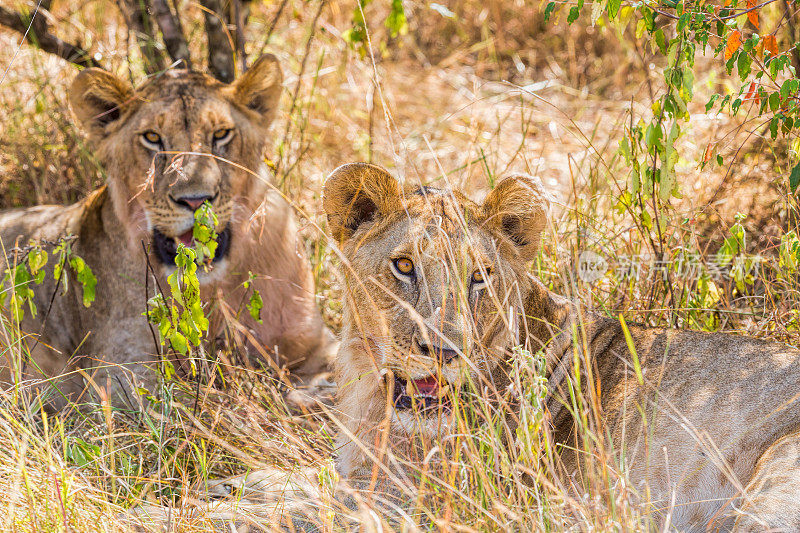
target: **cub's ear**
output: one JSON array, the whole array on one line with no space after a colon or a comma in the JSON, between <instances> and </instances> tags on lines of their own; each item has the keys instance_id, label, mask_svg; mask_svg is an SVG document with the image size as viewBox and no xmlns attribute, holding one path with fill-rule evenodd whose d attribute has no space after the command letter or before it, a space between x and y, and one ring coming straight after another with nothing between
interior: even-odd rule
<instances>
[{"instance_id":1,"label":"cub's ear","mask_svg":"<svg viewBox=\"0 0 800 533\"><path fill-rule=\"evenodd\" d=\"M331 234L339 242L343 242L352 236L360 225L371 220L380 215L386 215L402 209L401 188L397 180L381 167L365 163L353 163L341 166L332 172L325 182L323 193L323 206L326 213Z\"/></svg>"},{"instance_id":2,"label":"cub's ear","mask_svg":"<svg viewBox=\"0 0 800 533\"><path fill-rule=\"evenodd\" d=\"M534 259L539 247L541 234L546 224L549 205L549 197L539 178L522 174L507 177L487 196L482 205L483 216L486 224L496 229L509 239L525 261Z\"/></svg>"},{"instance_id":3,"label":"cub's ear","mask_svg":"<svg viewBox=\"0 0 800 533\"><path fill-rule=\"evenodd\" d=\"M74 114L91 135L98 135L102 133L106 126L118 120L121 116L126 106L131 104L133 97L133 89L131 85L109 72L96 68L88 68L79 73L73 81L69 90L69 100Z\"/></svg>"},{"instance_id":4,"label":"cub's ear","mask_svg":"<svg viewBox=\"0 0 800 533\"><path fill-rule=\"evenodd\" d=\"M260 57L249 69L231 84L233 91L233 97L236 103L261 115L262 115L267 125L272 119L280 98L283 78L281 69L277 58L271 54L265 54Z\"/></svg>"}]
</instances>

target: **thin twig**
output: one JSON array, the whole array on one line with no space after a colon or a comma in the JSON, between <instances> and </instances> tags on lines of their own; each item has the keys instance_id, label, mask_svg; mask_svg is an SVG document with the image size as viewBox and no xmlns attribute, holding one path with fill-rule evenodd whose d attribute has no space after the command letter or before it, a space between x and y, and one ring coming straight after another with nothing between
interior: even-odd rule
<instances>
[{"instance_id":1,"label":"thin twig","mask_svg":"<svg viewBox=\"0 0 800 533\"><path fill-rule=\"evenodd\" d=\"M205 27L208 43L208 69L215 78L229 84L235 77L234 51L231 36L227 30L225 17L220 2L216 0L199 0L202 7L205 23Z\"/></svg>"},{"instance_id":2,"label":"thin twig","mask_svg":"<svg viewBox=\"0 0 800 533\"><path fill-rule=\"evenodd\" d=\"M247 68L247 63L245 50L244 29L245 24L242 11L241 0L232 0L233 4L233 12L236 29L236 51L237 59L239 59L241 66L240 72L245 72Z\"/></svg>"},{"instance_id":3,"label":"thin twig","mask_svg":"<svg viewBox=\"0 0 800 533\"><path fill-rule=\"evenodd\" d=\"M320 0L318 8L312 22L309 36L307 40L295 86L293 93L290 107L287 114L288 118L282 141L282 144L286 145L291 127L291 116L294 111L299 93L308 58L310 54L310 48L316 33L317 23L326 4L326 0ZM282 160L276 161L275 175L277 176Z\"/></svg>"},{"instance_id":4,"label":"thin twig","mask_svg":"<svg viewBox=\"0 0 800 533\"><path fill-rule=\"evenodd\" d=\"M145 312L149 311L148 305L149 297L149 285L150 273L152 273L157 282L150 260L150 254L149 254L144 241L142 239L141 244L146 261L145 268ZM162 356L161 345L158 341L153 327L148 317L147 321L153 340L156 352L160 356Z\"/></svg>"},{"instance_id":5,"label":"thin twig","mask_svg":"<svg viewBox=\"0 0 800 533\"><path fill-rule=\"evenodd\" d=\"M272 34L283 11L289 0L282 0L282 1L266 33L261 45L259 49L258 56L262 55L268 44Z\"/></svg>"}]
</instances>

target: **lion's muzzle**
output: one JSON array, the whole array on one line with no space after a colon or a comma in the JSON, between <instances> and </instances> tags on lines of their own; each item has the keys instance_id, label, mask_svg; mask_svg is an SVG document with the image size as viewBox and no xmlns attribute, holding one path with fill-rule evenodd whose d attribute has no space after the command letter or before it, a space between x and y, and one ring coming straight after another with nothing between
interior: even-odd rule
<instances>
[{"instance_id":1,"label":"lion's muzzle","mask_svg":"<svg viewBox=\"0 0 800 533\"><path fill-rule=\"evenodd\" d=\"M435 414L441 409L449 412L451 408L450 387L448 383L440 383L436 376L431 375L425 378L417 379L404 379L398 376L394 376L393 391L393 405L396 410L412 410L421 414Z\"/></svg>"},{"instance_id":2,"label":"lion's muzzle","mask_svg":"<svg viewBox=\"0 0 800 533\"><path fill-rule=\"evenodd\" d=\"M168 237L157 229L153 229L152 246L156 256L161 263L168 266L174 266L179 241L187 247L193 246L193 228L176 237ZM216 252L212 261L214 263L218 262L224 259L229 255L232 237L230 226L226 226L225 229L218 233Z\"/></svg>"}]
</instances>

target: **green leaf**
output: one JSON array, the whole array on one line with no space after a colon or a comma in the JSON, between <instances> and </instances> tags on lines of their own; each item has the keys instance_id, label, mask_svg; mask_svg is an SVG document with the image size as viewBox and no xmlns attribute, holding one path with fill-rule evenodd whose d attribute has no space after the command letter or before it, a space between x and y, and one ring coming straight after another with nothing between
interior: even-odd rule
<instances>
[{"instance_id":1,"label":"green leaf","mask_svg":"<svg viewBox=\"0 0 800 533\"><path fill-rule=\"evenodd\" d=\"M630 148L630 144L627 136L624 136L619 142L618 153L623 156L626 162L631 162L632 156Z\"/></svg>"},{"instance_id":2,"label":"green leaf","mask_svg":"<svg viewBox=\"0 0 800 533\"><path fill-rule=\"evenodd\" d=\"M98 445L91 444L79 438L73 437L70 438L66 447L66 458L77 466L83 468L92 464L101 454L101 449Z\"/></svg>"},{"instance_id":3,"label":"green leaf","mask_svg":"<svg viewBox=\"0 0 800 533\"><path fill-rule=\"evenodd\" d=\"M751 72L751 68L752 60L749 54L743 51L739 53L737 60L737 66L739 75L741 80L745 81Z\"/></svg>"},{"instance_id":4,"label":"green leaf","mask_svg":"<svg viewBox=\"0 0 800 533\"><path fill-rule=\"evenodd\" d=\"M771 119L769 127L772 140L773 139L777 138L779 124L781 119L777 116L775 116Z\"/></svg>"},{"instance_id":5,"label":"green leaf","mask_svg":"<svg viewBox=\"0 0 800 533\"><path fill-rule=\"evenodd\" d=\"M391 10L385 22L386 29L389 29L390 33L393 38L407 33L407 21L403 5L402 0L392 0L391 6Z\"/></svg>"},{"instance_id":6,"label":"green leaf","mask_svg":"<svg viewBox=\"0 0 800 533\"><path fill-rule=\"evenodd\" d=\"M771 58L769 62L769 67L770 75L773 79L776 78L780 69L779 65L780 65L778 58Z\"/></svg>"},{"instance_id":7,"label":"green leaf","mask_svg":"<svg viewBox=\"0 0 800 533\"><path fill-rule=\"evenodd\" d=\"M662 131L660 126L656 124L650 124L647 128L645 135L645 142L648 149L655 147L660 149L661 145Z\"/></svg>"},{"instance_id":8,"label":"green leaf","mask_svg":"<svg viewBox=\"0 0 800 533\"><path fill-rule=\"evenodd\" d=\"M660 28L654 32L655 41L662 55L667 55L667 45L665 36L663 30Z\"/></svg>"},{"instance_id":9,"label":"green leaf","mask_svg":"<svg viewBox=\"0 0 800 533\"><path fill-rule=\"evenodd\" d=\"M789 179L789 183L791 192L795 193L800 182L800 162L798 162L793 168L790 174Z\"/></svg>"},{"instance_id":10,"label":"green leaf","mask_svg":"<svg viewBox=\"0 0 800 533\"><path fill-rule=\"evenodd\" d=\"M707 113L708 113L714 105L716 101L719 97L720 95L717 93L713 94L712 94L710 98L705 107L706 114Z\"/></svg>"},{"instance_id":11,"label":"green leaf","mask_svg":"<svg viewBox=\"0 0 800 533\"><path fill-rule=\"evenodd\" d=\"M85 307L89 307L95 299L95 291L97 280L90 267L86 264L84 260L78 256L73 255L70 259L69 263L76 275L77 281L83 286L83 295L82 302Z\"/></svg>"},{"instance_id":12,"label":"green leaf","mask_svg":"<svg viewBox=\"0 0 800 533\"><path fill-rule=\"evenodd\" d=\"M619 318L624 337L628 348L631 355L635 372L638 382L642 385L644 384L640 361L637 352L633 339L625 320L621 313Z\"/></svg>"},{"instance_id":13,"label":"green leaf","mask_svg":"<svg viewBox=\"0 0 800 533\"><path fill-rule=\"evenodd\" d=\"M34 246L29 252L27 260L28 262L28 267L31 274L36 277L47 263L48 261L48 253L37 246ZM43 277L41 281L37 280L37 284L39 284L43 281Z\"/></svg>"},{"instance_id":14,"label":"green leaf","mask_svg":"<svg viewBox=\"0 0 800 533\"><path fill-rule=\"evenodd\" d=\"M655 12L645 6L642 6L641 11L642 16L647 30L652 32L655 28Z\"/></svg>"},{"instance_id":15,"label":"green leaf","mask_svg":"<svg viewBox=\"0 0 800 533\"><path fill-rule=\"evenodd\" d=\"M570 25L571 24L578 18L579 14L579 10L577 6L572 6L574 7L571 7L569 12L568 14L567 21Z\"/></svg>"},{"instance_id":16,"label":"green leaf","mask_svg":"<svg viewBox=\"0 0 800 533\"><path fill-rule=\"evenodd\" d=\"M261 315L261 311L263 307L263 300L260 295L259 291L254 289L252 294L247 305L247 308L252 318L259 323L262 323Z\"/></svg>"},{"instance_id":17,"label":"green leaf","mask_svg":"<svg viewBox=\"0 0 800 533\"><path fill-rule=\"evenodd\" d=\"M621 0L608 0L607 10L608 12L609 20L615 19L620 10Z\"/></svg>"},{"instance_id":18,"label":"green leaf","mask_svg":"<svg viewBox=\"0 0 800 533\"><path fill-rule=\"evenodd\" d=\"M780 97L778 93L779 92L774 92L769 95L769 102L770 110L773 112L777 111L780 105Z\"/></svg>"},{"instance_id":19,"label":"green leaf","mask_svg":"<svg viewBox=\"0 0 800 533\"><path fill-rule=\"evenodd\" d=\"M780 89L780 95L782 99L784 99L788 97L790 93L791 85L791 80L785 80Z\"/></svg>"},{"instance_id":20,"label":"green leaf","mask_svg":"<svg viewBox=\"0 0 800 533\"><path fill-rule=\"evenodd\" d=\"M552 14L556 6L556 4L554 1L550 1L545 8L544 13L544 21L547 22Z\"/></svg>"},{"instance_id":21,"label":"green leaf","mask_svg":"<svg viewBox=\"0 0 800 533\"><path fill-rule=\"evenodd\" d=\"M188 345L186 337L179 332L175 331L169 335L168 339L173 349L185 356L188 352Z\"/></svg>"}]
</instances>

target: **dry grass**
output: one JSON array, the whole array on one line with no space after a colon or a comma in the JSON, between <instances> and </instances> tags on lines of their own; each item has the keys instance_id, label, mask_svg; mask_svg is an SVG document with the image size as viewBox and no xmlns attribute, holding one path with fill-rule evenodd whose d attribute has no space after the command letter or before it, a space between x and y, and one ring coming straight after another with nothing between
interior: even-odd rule
<instances>
[{"instance_id":1,"label":"dry grass","mask_svg":"<svg viewBox=\"0 0 800 533\"><path fill-rule=\"evenodd\" d=\"M673 293L652 269L635 278L610 273L600 282L585 283L573 275L581 251L593 250L608 258L630 257L655 251L630 216L614 209L628 173L615 154L626 125L649 116L652 98L661 88L658 61L626 31L580 21L573 26L543 24L538 5L462 1L450 20L421 2L408 3L410 34L389 42L384 56L376 43L387 40L381 25L382 5L371 5L367 12L377 57L361 57L340 38L355 5L334 0L324 9L317 28L310 27L317 5L291 0L268 46L284 63L286 82L284 113L273 128L277 183L295 202L304 225L325 318L337 330L342 317L335 257L317 226L325 228L320 199L322 179L340 163L367 159L389 168L401 179L460 187L480 196L498 178L514 170L539 175L554 194L557 208L537 271L545 282L591 306L650 323L745 332L797 342L796 285L769 269L743 292L727 276L717 281L720 298L702 298L696 277L674 275ZM346 515L392 527L475 530L646 529L652 526L647 511L631 504L623 473L614 471L599 455L589 495L573 495L552 476L553 451L545 441L529 457L531 484L509 474L510 456L493 428L483 428L487 448L464 442L460 457L426 485L409 518L390 518L370 512L377 504L351 495L350 511L330 495L332 483L313 478L334 476L330 459L335 425L325 414L302 412L287 406L278 375L229 365L202 383L166 384L161 411L138 418L101 409L48 418L15 397L0 397L0 484L5 495L0 506L4 531L117 531L132 527L119 513L143 505L161 519L178 520L177 531L208 530L222 511L207 506L208 480L270 468L294 470L300 491L313 493L315 520L326 531L347 526ZM734 88L717 57L698 60L695 105L677 169L683 193L664 214L663 246L673 258L680 250L711 259L737 212L747 213L748 249L772 257L795 208L779 179L788 169L787 149L762 139L762 126L746 117L706 116L702 107L711 92ZM0 139L0 207L72 202L103 182L103 174L70 118L64 93L75 68L23 45L16 34L0 33L0 63L10 68L0 90L4 134ZM64 37L82 35L117 72L141 79L122 25L99 0L74 7L62 1L54 12ZM257 49L278 5L254 5L251 28L253 48ZM286 504L276 497L270 507L249 510L266 530L281 524ZM697 167L710 141L725 158L726 166ZM195 4L187 4L186 18L201 19ZM300 54L313 34L304 73ZM0 354L14 348L6 336ZM190 40L198 53L203 44L196 38Z\"/></svg>"}]
</instances>

